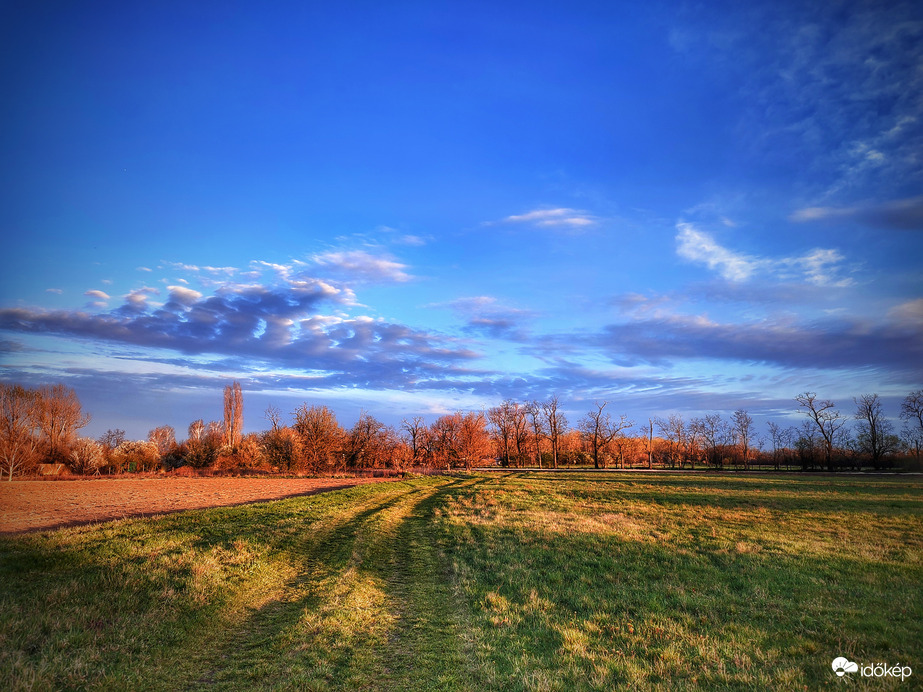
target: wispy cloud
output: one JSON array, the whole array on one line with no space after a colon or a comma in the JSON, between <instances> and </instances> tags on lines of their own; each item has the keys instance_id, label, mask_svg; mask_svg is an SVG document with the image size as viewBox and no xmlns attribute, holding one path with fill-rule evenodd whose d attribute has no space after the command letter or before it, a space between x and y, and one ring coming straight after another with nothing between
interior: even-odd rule
<instances>
[{"instance_id":1,"label":"wispy cloud","mask_svg":"<svg viewBox=\"0 0 923 692\"><path fill-rule=\"evenodd\" d=\"M399 262L389 255L385 254L376 255L362 250L334 251L316 254L311 257L312 262L323 271L330 272L349 281L360 282L409 282L413 277L406 272L407 265Z\"/></svg>"},{"instance_id":2,"label":"wispy cloud","mask_svg":"<svg viewBox=\"0 0 923 692\"><path fill-rule=\"evenodd\" d=\"M524 323L535 315L532 311L513 307L504 304L493 296L474 296L460 298L443 303L429 304L429 308L445 308L450 309L466 321L465 330L470 333L480 334L491 338L521 340L527 337Z\"/></svg>"},{"instance_id":3,"label":"wispy cloud","mask_svg":"<svg viewBox=\"0 0 923 692\"><path fill-rule=\"evenodd\" d=\"M897 328L913 330L923 337L923 298L919 298L901 303L888 311L888 316L891 321Z\"/></svg>"},{"instance_id":4,"label":"wispy cloud","mask_svg":"<svg viewBox=\"0 0 923 692\"><path fill-rule=\"evenodd\" d=\"M690 223L680 222L677 226L676 243L679 256L694 263L703 264L726 280L734 282L744 282L754 278L782 280L799 280L819 286L845 287L852 284L852 280L841 276L842 267L845 257L835 249L816 248L802 255L786 257L764 257L733 251L719 244L712 235L700 230Z\"/></svg>"},{"instance_id":5,"label":"wispy cloud","mask_svg":"<svg viewBox=\"0 0 923 692\"><path fill-rule=\"evenodd\" d=\"M95 299L87 303L87 307L100 309L106 307L110 298L108 294L100 290L88 290L83 294L89 297Z\"/></svg>"},{"instance_id":6,"label":"wispy cloud","mask_svg":"<svg viewBox=\"0 0 923 692\"><path fill-rule=\"evenodd\" d=\"M904 372L909 381L923 379L923 300L896 306L884 320L872 321L849 318L804 322L789 318L762 319L757 321L721 321L699 314L683 314L660 309L652 313L640 311L624 322L609 325L596 333L585 335L563 334L547 338L540 346L555 354L558 342L602 351L615 364L628 367L646 364L669 367L685 360L708 360L761 363L779 367L819 369L869 368Z\"/></svg>"},{"instance_id":7,"label":"wispy cloud","mask_svg":"<svg viewBox=\"0 0 923 692\"><path fill-rule=\"evenodd\" d=\"M868 204L838 207L824 206L798 209L789 216L789 220L796 222L807 222L830 221L853 218L875 227L905 230L923 230L923 195L877 204Z\"/></svg>"},{"instance_id":8,"label":"wispy cloud","mask_svg":"<svg viewBox=\"0 0 923 692\"><path fill-rule=\"evenodd\" d=\"M577 230L592 226L598 222L597 218L585 211L568 208L551 208L547 209L538 209L522 214L509 216L503 219L501 223L516 224L528 224L540 227L561 228Z\"/></svg>"},{"instance_id":9,"label":"wispy cloud","mask_svg":"<svg viewBox=\"0 0 923 692\"><path fill-rule=\"evenodd\" d=\"M782 13L772 3L743 3L717 11L709 5L690 6L679 12L671 43L691 63L739 81L746 108L741 112L737 129L748 136L741 139L741 147L751 149L754 158L791 165L793 154L808 165L791 166L793 173L828 199L848 198L860 193L893 194L894 189L918 189L923 163L918 152L923 151L923 73L919 68L923 55L923 24L920 20L919 3L912 0L896 0L886 3L845 0L839 2L788 4Z\"/></svg>"},{"instance_id":10,"label":"wispy cloud","mask_svg":"<svg viewBox=\"0 0 923 692\"><path fill-rule=\"evenodd\" d=\"M678 255L692 262L704 264L710 269L718 272L722 277L731 281L745 281L755 274L761 261L755 257L729 250L718 244L712 236L695 228L691 223L677 223L678 232L676 238Z\"/></svg>"}]
</instances>

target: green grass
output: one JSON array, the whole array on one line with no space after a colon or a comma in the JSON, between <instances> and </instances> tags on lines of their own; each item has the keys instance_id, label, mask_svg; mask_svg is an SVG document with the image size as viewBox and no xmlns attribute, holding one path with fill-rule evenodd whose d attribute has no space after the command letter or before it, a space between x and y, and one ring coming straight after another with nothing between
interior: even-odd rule
<instances>
[{"instance_id":1,"label":"green grass","mask_svg":"<svg viewBox=\"0 0 923 692\"><path fill-rule=\"evenodd\" d=\"M4 689L255 689L348 690L813 689L840 684L856 689L923 689L923 483L910 479L600 473L520 473L510 472L372 484L315 496L0 539L0 686ZM829 663L840 654L860 663L886 662L915 668L905 683L834 676Z\"/></svg>"}]
</instances>

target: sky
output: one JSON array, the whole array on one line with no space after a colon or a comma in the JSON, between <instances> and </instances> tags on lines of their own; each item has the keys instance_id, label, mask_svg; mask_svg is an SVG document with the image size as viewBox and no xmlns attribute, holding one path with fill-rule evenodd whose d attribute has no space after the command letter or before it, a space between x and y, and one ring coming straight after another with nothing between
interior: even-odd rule
<instances>
[{"instance_id":1,"label":"sky","mask_svg":"<svg viewBox=\"0 0 923 692\"><path fill-rule=\"evenodd\" d=\"M138 438L157 425L172 424L181 438L193 419L221 419L222 389L235 379L243 384L246 429L263 430L269 404L288 414L302 403L330 406L347 425L364 409L385 422L557 396L573 424L598 401L640 423L650 417L748 410L759 422L800 423L794 396L811 390L852 416L855 396L876 392L894 419L904 395L923 387L923 9L919 2L440 2L49 2L6 2L0 10L0 235L0 381L34 385L62 382L74 388L92 418L86 435L117 427Z\"/></svg>"}]
</instances>

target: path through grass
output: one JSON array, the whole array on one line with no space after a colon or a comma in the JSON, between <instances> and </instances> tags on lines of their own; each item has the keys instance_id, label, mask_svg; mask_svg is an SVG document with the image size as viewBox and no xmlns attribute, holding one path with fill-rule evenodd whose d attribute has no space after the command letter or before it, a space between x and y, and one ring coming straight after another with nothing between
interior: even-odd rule
<instances>
[{"instance_id":1,"label":"path through grass","mask_svg":"<svg viewBox=\"0 0 923 692\"><path fill-rule=\"evenodd\" d=\"M891 479L684 475L504 473L393 482L250 506L215 509L0 539L0 685L5 689L256 689L347 690L811 689L849 682L854 689L919 689L923 680L923 494L919 481ZM860 662L903 663L917 671L902 684L836 678L829 664L839 654Z\"/></svg>"}]
</instances>

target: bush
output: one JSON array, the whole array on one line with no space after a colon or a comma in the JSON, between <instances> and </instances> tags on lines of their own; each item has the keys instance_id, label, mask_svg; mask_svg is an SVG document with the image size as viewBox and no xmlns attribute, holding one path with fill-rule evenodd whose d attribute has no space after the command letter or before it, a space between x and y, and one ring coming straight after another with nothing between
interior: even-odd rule
<instances>
[{"instance_id":1,"label":"bush","mask_svg":"<svg viewBox=\"0 0 923 692\"><path fill-rule=\"evenodd\" d=\"M95 474L104 466L106 462L102 446L92 439L88 438L78 438L72 445L68 458L67 465L72 472L76 474Z\"/></svg>"},{"instance_id":2,"label":"bush","mask_svg":"<svg viewBox=\"0 0 923 692\"><path fill-rule=\"evenodd\" d=\"M125 441L118 446L112 455L112 462L119 472L141 472L155 470L160 463L160 455L157 447L154 443L145 441Z\"/></svg>"}]
</instances>

